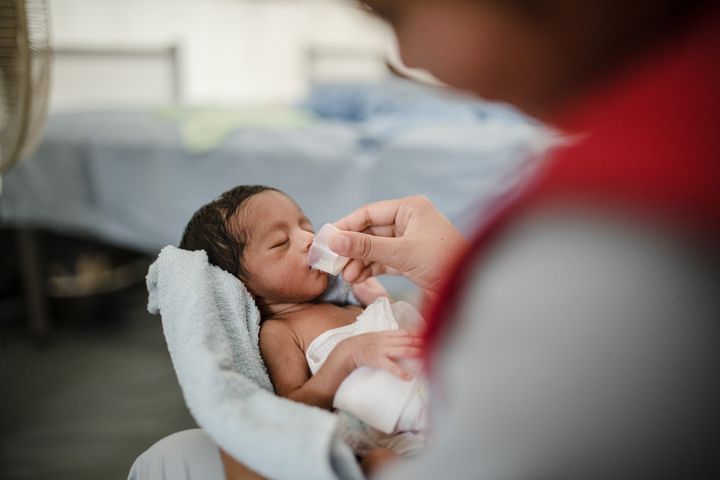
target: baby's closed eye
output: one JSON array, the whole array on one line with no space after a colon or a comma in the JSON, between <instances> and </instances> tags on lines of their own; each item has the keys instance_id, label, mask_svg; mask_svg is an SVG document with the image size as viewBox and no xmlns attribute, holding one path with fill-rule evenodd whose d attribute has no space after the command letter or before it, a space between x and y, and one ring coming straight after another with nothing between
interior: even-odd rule
<instances>
[{"instance_id":1,"label":"baby's closed eye","mask_svg":"<svg viewBox=\"0 0 720 480\"><path fill-rule=\"evenodd\" d=\"M273 249L281 247L288 244L289 242L289 238L284 238L286 239L283 239L273 242L274 243L271 247L271 249Z\"/></svg>"}]
</instances>

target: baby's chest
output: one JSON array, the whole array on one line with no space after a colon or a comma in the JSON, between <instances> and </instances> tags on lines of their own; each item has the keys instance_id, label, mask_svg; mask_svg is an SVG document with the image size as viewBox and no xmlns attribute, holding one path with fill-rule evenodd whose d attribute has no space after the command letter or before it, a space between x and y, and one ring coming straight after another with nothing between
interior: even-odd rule
<instances>
[{"instance_id":1,"label":"baby's chest","mask_svg":"<svg viewBox=\"0 0 720 480\"><path fill-rule=\"evenodd\" d=\"M296 332L302 340L303 349L306 353L312 342L322 335L327 332L337 331L340 335L335 338L346 337L350 335L351 326L356 322L357 316L361 313L361 309L342 309L336 307L336 310L328 309L324 309L317 312L313 315L308 315L302 322L298 322ZM341 334L345 330L345 334Z\"/></svg>"}]
</instances>

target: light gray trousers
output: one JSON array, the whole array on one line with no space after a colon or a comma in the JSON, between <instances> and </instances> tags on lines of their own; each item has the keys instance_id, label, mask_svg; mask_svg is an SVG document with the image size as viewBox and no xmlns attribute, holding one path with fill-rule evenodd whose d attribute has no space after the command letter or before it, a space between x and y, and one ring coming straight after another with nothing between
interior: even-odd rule
<instances>
[{"instance_id":1,"label":"light gray trousers","mask_svg":"<svg viewBox=\"0 0 720 480\"><path fill-rule=\"evenodd\" d=\"M139 456L131 467L128 480L195 480L199 479L210 480L225 480L225 475L218 447L202 429L193 429L179 432L171 435L160 440Z\"/></svg>"}]
</instances>

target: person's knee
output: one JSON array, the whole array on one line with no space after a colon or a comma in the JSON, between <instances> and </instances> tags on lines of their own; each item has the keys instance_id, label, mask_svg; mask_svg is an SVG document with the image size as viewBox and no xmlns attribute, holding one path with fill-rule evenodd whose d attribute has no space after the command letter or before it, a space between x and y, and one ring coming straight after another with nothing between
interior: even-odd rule
<instances>
[{"instance_id":1,"label":"person's knee","mask_svg":"<svg viewBox=\"0 0 720 480\"><path fill-rule=\"evenodd\" d=\"M128 480L155 480L176 479L181 480L204 479L224 479L225 475L219 454L219 448L202 429L195 429L175 433L158 441L136 459L129 473Z\"/></svg>"}]
</instances>

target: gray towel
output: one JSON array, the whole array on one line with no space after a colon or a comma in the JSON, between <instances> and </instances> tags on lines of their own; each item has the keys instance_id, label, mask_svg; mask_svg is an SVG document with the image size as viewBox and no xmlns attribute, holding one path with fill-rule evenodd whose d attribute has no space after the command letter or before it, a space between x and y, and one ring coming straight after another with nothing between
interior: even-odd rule
<instances>
[{"instance_id":1,"label":"gray towel","mask_svg":"<svg viewBox=\"0 0 720 480\"><path fill-rule=\"evenodd\" d=\"M259 351L260 314L250 294L236 277L210 264L204 251L190 252L168 245L149 269L147 281L149 295L148 310L154 314L160 313L169 352L188 408L197 422L219 446L248 467L265 476L276 479L363 479L352 451L340 438L336 416L324 410L288 400L275 395ZM335 282L325 295L324 300L340 303L348 300L348 288Z\"/></svg>"}]
</instances>

